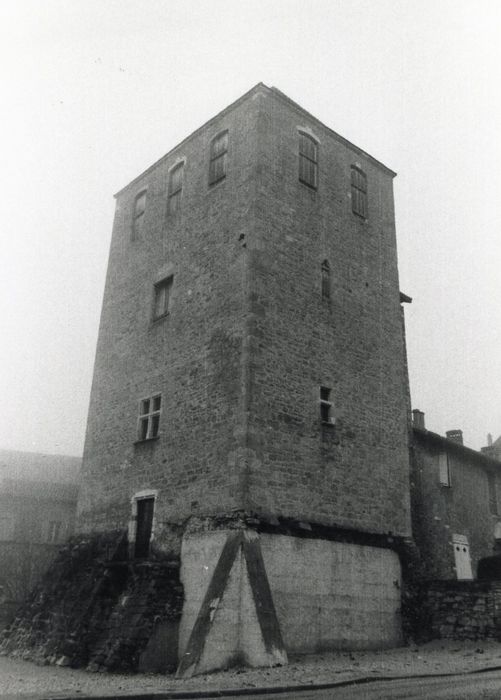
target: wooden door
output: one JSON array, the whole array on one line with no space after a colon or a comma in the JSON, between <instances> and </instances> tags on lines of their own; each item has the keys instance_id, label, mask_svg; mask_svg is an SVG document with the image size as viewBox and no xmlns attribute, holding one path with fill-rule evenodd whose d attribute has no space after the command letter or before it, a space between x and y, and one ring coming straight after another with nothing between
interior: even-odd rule
<instances>
[{"instance_id":1,"label":"wooden door","mask_svg":"<svg viewBox=\"0 0 501 700\"><path fill-rule=\"evenodd\" d=\"M154 498L143 498L137 500L137 522L136 526L135 555L136 558L146 558L149 553L150 541L151 537L153 520Z\"/></svg>"}]
</instances>

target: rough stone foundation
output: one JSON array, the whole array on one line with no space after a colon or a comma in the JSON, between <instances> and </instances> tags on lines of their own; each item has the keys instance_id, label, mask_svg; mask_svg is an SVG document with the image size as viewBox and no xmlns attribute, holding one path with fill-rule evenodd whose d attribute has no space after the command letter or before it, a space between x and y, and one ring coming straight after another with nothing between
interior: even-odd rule
<instances>
[{"instance_id":1,"label":"rough stone foundation","mask_svg":"<svg viewBox=\"0 0 501 700\"><path fill-rule=\"evenodd\" d=\"M0 652L42 663L53 663L75 667L86 667L90 670L137 670L172 671L177 666L177 629L183 602L183 590L179 580L179 560L153 557L149 560L128 560L125 533L117 532L93 537L75 538L63 549L46 575L18 611L14 620L1 637Z\"/></svg>"}]
</instances>

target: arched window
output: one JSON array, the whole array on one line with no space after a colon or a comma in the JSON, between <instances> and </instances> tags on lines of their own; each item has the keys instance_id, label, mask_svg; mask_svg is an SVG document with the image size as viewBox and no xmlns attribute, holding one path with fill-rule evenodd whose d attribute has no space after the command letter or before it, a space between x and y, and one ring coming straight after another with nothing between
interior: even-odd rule
<instances>
[{"instance_id":1,"label":"arched window","mask_svg":"<svg viewBox=\"0 0 501 700\"><path fill-rule=\"evenodd\" d=\"M318 177L318 145L314 138L303 132L299 132L299 181L314 189L317 189Z\"/></svg>"},{"instance_id":2,"label":"arched window","mask_svg":"<svg viewBox=\"0 0 501 700\"><path fill-rule=\"evenodd\" d=\"M226 164L228 145L228 132L224 131L216 136L211 143L210 154L209 177L209 184L213 184L225 178L226 174Z\"/></svg>"},{"instance_id":3,"label":"arched window","mask_svg":"<svg viewBox=\"0 0 501 700\"><path fill-rule=\"evenodd\" d=\"M323 299L330 299L330 291L331 293L330 284L330 266L328 261L324 260L321 266L321 290Z\"/></svg>"},{"instance_id":4,"label":"arched window","mask_svg":"<svg viewBox=\"0 0 501 700\"><path fill-rule=\"evenodd\" d=\"M355 166L351 166L351 188L352 210L354 213L364 218L367 218L368 211L367 200L367 178L365 173L359 168Z\"/></svg>"},{"instance_id":5,"label":"arched window","mask_svg":"<svg viewBox=\"0 0 501 700\"><path fill-rule=\"evenodd\" d=\"M179 210L181 202L181 198L183 183L184 162L181 162L173 167L169 172L168 195L168 207L170 213L174 213Z\"/></svg>"},{"instance_id":6,"label":"arched window","mask_svg":"<svg viewBox=\"0 0 501 700\"><path fill-rule=\"evenodd\" d=\"M133 214L132 231L132 237L135 238L140 236L142 232L145 209L146 201L146 189L136 195L134 202Z\"/></svg>"}]
</instances>

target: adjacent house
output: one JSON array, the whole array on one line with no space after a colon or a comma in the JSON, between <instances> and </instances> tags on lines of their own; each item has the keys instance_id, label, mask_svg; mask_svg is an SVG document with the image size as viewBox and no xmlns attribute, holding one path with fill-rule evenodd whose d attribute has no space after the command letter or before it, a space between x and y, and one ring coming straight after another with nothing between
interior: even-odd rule
<instances>
[{"instance_id":1,"label":"adjacent house","mask_svg":"<svg viewBox=\"0 0 501 700\"><path fill-rule=\"evenodd\" d=\"M22 601L49 567L62 543L72 534L74 527L78 489L78 476L81 463L81 458L4 450L0 451L0 625L7 619L11 610Z\"/></svg>"},{"instance_id":2,"label":"adjacent house","mask_svg":"<svg viewBox=\"0 0 501 700\"><path fill-rule=\"evenodd\" d=\"M464 446L461 430L448 430L445 437L425 429L424 413L414 409L411 452L411 493L413 538L421 554L420 578L428 580L444 580L451 579L470 580L476 578L478 565L481 560L492 555L497 540L501 539L501 462L493 457L494 451L477 451Z\"/></svg>"}]
</instances>

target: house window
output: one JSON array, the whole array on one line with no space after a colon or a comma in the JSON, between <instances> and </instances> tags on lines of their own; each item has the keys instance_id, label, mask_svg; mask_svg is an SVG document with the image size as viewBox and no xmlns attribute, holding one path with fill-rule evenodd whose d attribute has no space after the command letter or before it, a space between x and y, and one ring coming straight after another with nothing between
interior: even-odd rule
<instances>
[{"instance_id":1,"label":"house window","mask_svg":"<svg viewBox=\"0 0 501 700\"><path fill-rule=\"evenodd\" d=\"M159 429L161 410L161 395L159 394L147 398L140 400L138 436L139 441L143 441L157 438L159 435Z\"/></svg>"},{"instance_id":2,"label":"house window","mask_svg":"<svg viewBox=\"0 0 501 700\"><path fill-rule=\"evenodd\" d=\"M144 216L146 203L146 189L137 195L134 201L133 219L132 228L132 232L133 238L139 237L142 233Z\"/></svg>"},{"instance_id":3,"label":"house window","mask_svg":"<svg viewBox=\"0 0 501 700\"><path fill-rule=\"evenodd\" d=\"M225 178L226 174L227 153L228 147L228 132L225 131L215 137L211 142L210 155L209 178L209 184L213 184Z\"/></svg>"},{"instance_id":4,"label":"house window","mask_svg":"<svg viewBox=\"0 0 501 700\"><path fill-rule=\"evenodd\" d=\"M170 298L173 282L173 275L153 285L154 287L153 312L153 321L157 320L167 315L169 311Z\"/></svg>"},{"instance_id":5,"label":"house window","mask_svg":"<svg viewBox=\"0 0 501 700\"><path fill-rule=\"evenodd\" d=\"M53 544L54 544L60 541L60 536L62 528L62 523L59 521L50 521L48 525L47 542Z\"/></svg>"},{"instance_id":6,"label":"house window","mask_svg":"<svg viewBox=\"0 0 501 700\"><path fill-rule=\"evenodd\" d=\"M330 267L328 261L324 260L321 266L321 290L323 299L330 299Z\"/></svg>"},{"instance_id":7,"label":"house window","mask_svg":"<svg viewBox=\"0 0 501 700\"><path fill-rule=\"evenodd\" d=\"M317 183L318 179L317 175L318 165L318 144L312 137L302 132L299 132L299 181L314 189L317 189Z\"/></svg>"},{"instance_id":8,"label":"house window","mask_svg":"<svg viewBox=\"0 0 501 700\"><path fill-rule=\"evenodd\" d=\"M352 166L351 171L351 188L352 210L354 213L364 218L367 218L368 211L367 202L367 178L364 172L355 166Z\"/></svg>"},{"instance_id":9,"label":"house window","mask_svg":"<svg viewBox=\"0 0 501 700\"><path fill-rule=\"evenodd\" d=\"M448 454L445 452L439 453L439 482L442 486L451 487L451 473Z\"/></svg>"},{"instance_id":10,"label":"house window","mask_svg":"<svg viewBox=\"0 0 501 700\"><path fill-rule=\"evenodd\" d=\"M496 484L496 480L495 475L491 473L487 473L488 485L489 510L492 515L498 515L498 506Z\"/></svg>"},{"instance_id":11,"label":"house window","mask_svg":"<svg viewBox=\"0 0 501 700\"><path fill-rule=\"evenodd\" d=\"M334 425L334 419L331 414L332 410L332 402L330 399L331 389L327 387L322 386L320 389L320 416L322 424L330 425Z\"/></svg>"},{"instance_id":12,"label":"house window","mask_svg":"<svg viewBox=\"0 0 501 700\"><path fill-rule=\"evenodd\" d=\"M168 208L170 213L175 213L180 209L183 180L184 163L180 163L172 168L169 173L168 196Z\"/></svg>"},{"instance_id":13,"label":"house window","mask_svg":"<svg viewBox=\"0 0 501 700\"><path fill-rule=\"evenodd\" d=\"M14 539L14 518L10 515L2 515L0 518L0 541L6 541Z\"/></svg>"}]
</instances>

